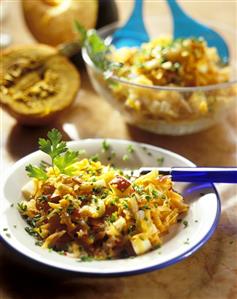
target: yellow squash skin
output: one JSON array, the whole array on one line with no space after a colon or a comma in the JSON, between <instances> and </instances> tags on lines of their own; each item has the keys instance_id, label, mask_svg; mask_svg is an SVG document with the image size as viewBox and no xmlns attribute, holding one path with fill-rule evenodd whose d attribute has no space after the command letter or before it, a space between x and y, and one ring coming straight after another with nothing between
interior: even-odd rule
<instances>
[{"instance_id":1,"label":"yellow squash skin","mask_svg":"<svg viewBox=\"0 0 237 299\"><path fill-rule=\"evenodd\" d=\"M98 12L98 0L33 0L22 0L22 6L24 18L27 25L32 34L39 42L48 44L54 46L76 39L78 36L73 29L73 22L77 20L87 29L94 28L96 24Z\"/></svg>"}]
</instances>

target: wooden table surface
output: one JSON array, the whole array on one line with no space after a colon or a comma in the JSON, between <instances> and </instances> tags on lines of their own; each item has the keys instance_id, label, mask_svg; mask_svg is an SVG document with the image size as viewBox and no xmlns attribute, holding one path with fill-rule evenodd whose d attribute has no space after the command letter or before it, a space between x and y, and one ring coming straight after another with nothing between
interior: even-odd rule
<instances>
[{"instance_id":1,"label":"wooden table surface","mask_svg":"<svg viewBox=\"0 0 237 299\"><path fill-rule=\"evenodd\" d=\"M73 277L52 277L18 264L13 257L8 255L8 251L0 242L0 299L61 298L86 298L90 299L99 298L109 299L122 298L150 298L168 299L172 298L227 299L237 299L237 188L232 185L219 185L218 189L221 195L222 211L220 222L216 231L211 239L196 253L182 262L162 270L137 276L106 279L98 278L94 279ZM38 128L28 128L18 125L13 118L1 110L1 136L0 141L1 159L0 171L3 176L7 167L20 158L36 149L38 137L44 135L51 127L56 127L63 131L66 140L93 137L129 139L148 143L172 150L186 157L198 165L209 166L237 166L237 114L236 109L224 120L217 125L203 132L191 135L179 137L162 136L149 133L125 124L120 114L114 110L98 96L92 88L86 73L81 71L82 86L75 104L70 111L50 127ZM237 1L199 1L182 1L183 6L195 17L203 21L211 17L215 21L222 22L236 29L236 17ZM19 0L6 0L10 7L10 13L6 21L3 25L4 30L12 34L14 44L34 42L23 22ZM150 18L158 16L168 16L168 10L163 1L154 1L145 0L145 11L148 27ZM125 20L131 8L132 1L118 1L121 20ZM233 44L237 45L237 42L233 40Z\"/></svg>"}]
</instances>

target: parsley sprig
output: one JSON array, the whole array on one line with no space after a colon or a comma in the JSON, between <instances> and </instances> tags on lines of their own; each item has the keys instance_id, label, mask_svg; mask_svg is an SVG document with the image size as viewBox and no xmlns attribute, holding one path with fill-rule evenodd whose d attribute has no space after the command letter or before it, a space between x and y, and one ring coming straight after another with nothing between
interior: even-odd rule
<instances>
[{"instance_id":1,"label":"parsley sprig","mask_svg":"<svg viewBox=\"0 0 237 299\"><path fill-rule=\"evenodd\" d=\"M72 175L75 170L73 164L78 161L79 151L72 151L67 148L66 142L62 141L62 136L60 132L56 129L52 129L47 135L48 139L43 138L39 138L39 149L51 157L51 163L53 168L56 167L58 168L60 172L68 175ZM25 168L29 177L33 177L43 181L47 180L48 176L46 167L42 167L42 162L39 167L29 164Z\"/></svg>"},{"instance_id":2,"label":"parsley sprig","mask_svg":"<svg viewBox=\"0 0 237 299\"><path fill-rule=\"evenodd\" d=\"M49 139L39 138L39 149L41 150L50 156L52 160L52 163L54 163L54 159L59 155L67 151L67 149L66 142L62 141L61 142L62 137L61 133L56 129L53 129L47 134L48 138Z\"/></svg>"},{"instance_id":3,"label":"parsley sprig","mask_svg":"<svg viewBox=\"0 0 237 299\"><path fill-rule=\"evenodd\" d=\"M113 62L108 59L108 55L111 51L111 49L110 45L107 45L103 39L97 34L96 30L93 29L87 30L77 21L76 22L75 20L74 25L76 31L80 36L80 40L82 44L86 49L89 56L95 66L103 71L106 78L107 80L113 73L113 71L120 67L121 67L121 63L119 63Z\"/></svg>"}]
</instances>

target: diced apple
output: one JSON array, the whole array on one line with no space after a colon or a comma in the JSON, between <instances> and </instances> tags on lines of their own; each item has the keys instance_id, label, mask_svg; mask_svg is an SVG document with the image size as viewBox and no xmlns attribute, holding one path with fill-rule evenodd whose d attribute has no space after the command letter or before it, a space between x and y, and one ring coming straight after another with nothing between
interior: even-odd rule
<instances>
[{"instance_id":1,"label":"diced apple","mask_svg":"<svg viewBox=\"0 0 237 299\"><path fill-rule=\"evenodd\" d=\"M35 180L31 179L33 180L28 181L22 188L21 190L22 194L26 200L30 200L30 198L32 198L35 194L37 190L37 186Z\"/></svg>"},{"instance_id":2,"label":"diced apple","mask_svg":"<svg viewBox=\"0 0 237 299\"><path fill-rule=\"evenodd\" d=\"M131 239L132 246L136 255L139 255L144 253L148 251L152 248L152 245L148 238L143 234L136 234L138 235L134 235Z\"/></svg>"}]
</instances>

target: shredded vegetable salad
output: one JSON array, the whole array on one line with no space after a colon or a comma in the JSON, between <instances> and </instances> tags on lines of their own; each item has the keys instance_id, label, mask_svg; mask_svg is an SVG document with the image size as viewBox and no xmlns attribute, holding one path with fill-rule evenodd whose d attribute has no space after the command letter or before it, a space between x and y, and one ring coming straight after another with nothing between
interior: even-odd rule
<instances>
[{"instance_id":1,"label":"shredded vegetable salad","mask_svg":"<svg viewBox=\"0 0 237 299\"><path fill-rule=\"evenodd\" d=\"M230 70L229 66L223 64L215 47L208 47L205 40L201 38L197 39L193 38L179 39L173 39L168 36L162 36L146 43L142 44L140 48L131 48L125 47L111 51L110 58L113 62L120 63L122 67L115 69L117 75L121 78L127 79L131 82L144 84L149 86L153 85L166 86L202 86L221 83L229 81L230 75Z\"/></svg>"},{"instance_id":2,"label":"shredded vegetable salad","mask_svg":"<svg viewBox=\"0 0 237 299\"><path fill-rule=\"evenodd\" d=\"M50 248L66 255L86 260L93 258L99 260L120 258L139 255L149 251L160 246L162 242L162 236L168 232L171 225L177 222L177 216L188 211L188 207L184 202L182 196L173 190L173 184L169 176L161 176L156 170L137 178L125 175L123 171L108 165L103 165L96 159L78 159L78 153L68 150L65 143L61 141L61 134L53 129L48 135L50 140L40 139L40 148L52 157L52 164L44 163L39 167L29 165L25 168L32 179L22 188L24 199L19 204L19 211L28 224L26 230L37 239L36 243L44 248Z\"/></svg>"}]
</instances>

